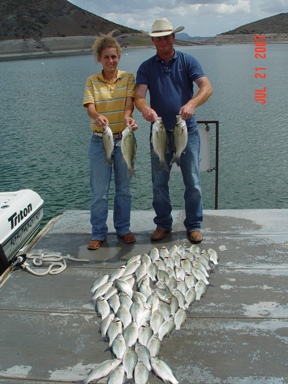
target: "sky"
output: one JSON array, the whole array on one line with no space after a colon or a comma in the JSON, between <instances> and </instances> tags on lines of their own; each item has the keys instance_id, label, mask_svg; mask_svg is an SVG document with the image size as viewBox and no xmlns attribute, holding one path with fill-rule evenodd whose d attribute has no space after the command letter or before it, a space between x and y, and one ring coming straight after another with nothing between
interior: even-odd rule
<instances>
[{"instance_id":1,"label":"sky","mask_svg":"<svg viewBox=\"0 0 288 384\"><path fill-rule=\"evenodd\" d=\"M191 36L214 36L221 33L229 31L238 27L261 19L279 14L288 12L288 0L100 0L67 0L71 3L83 9L116 23L143 31L150 32L152 25L156 18L166 17L172 24L174 28L181 26L185 27L184 32Z\"/></svg>"}]
</instances>

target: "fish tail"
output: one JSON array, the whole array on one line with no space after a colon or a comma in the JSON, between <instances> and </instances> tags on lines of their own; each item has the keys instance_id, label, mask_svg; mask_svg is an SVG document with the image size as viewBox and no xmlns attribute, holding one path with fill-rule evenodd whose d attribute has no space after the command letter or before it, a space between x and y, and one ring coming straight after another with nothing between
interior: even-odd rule
<instances>
[{"instance_id":1,"label":"fish tail","mask_svg":"<svg viewBox=\"0 0 288 384\"><path fill-rule=\"evenodd\" d=\"M174 162L175 164L176 162L177 166L180 166L180 158L178 156L174 155L170 163L171 166Z\"/></svg>"},{"instance_id":2,"label":"fish tail","mask_svg":"<svg viewBox=\"0 0 288 384\"><path fill-rule=\"evenodd\" d=\"M136 174L133 168L128 168L128 175L131 176L135 176L136 178Z\"/></svg>"},{"instance_id":3,"label":"fish tail","mask_svg":"<svg viewBox=\"0 0 288 384\"><path fill-rule=\"evenodd\" d=\"M164 167L165 171L169 172L169 168L165 160L161 161L160 160L159 167L159 172L161 172Z\"/></svg>"}]
</instances>

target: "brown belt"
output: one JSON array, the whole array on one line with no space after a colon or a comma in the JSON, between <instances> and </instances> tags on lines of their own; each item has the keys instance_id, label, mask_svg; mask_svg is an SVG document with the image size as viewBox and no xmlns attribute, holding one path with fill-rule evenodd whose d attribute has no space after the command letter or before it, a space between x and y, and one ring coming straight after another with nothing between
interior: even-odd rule
<instances>
[{"instance_id":1,"label":"brown belt","mask_svg":"<svg viewBox=\"0 0 288 384\"><path fill-rule=\"evenodd\" d=\"M122 137L122 132L117 132L119 133L113 133L113 139L121 139ZM94 135L101 137L103 136L103 133L97 132L93 132L93 136Z\"/></svg>"}]
</instances>

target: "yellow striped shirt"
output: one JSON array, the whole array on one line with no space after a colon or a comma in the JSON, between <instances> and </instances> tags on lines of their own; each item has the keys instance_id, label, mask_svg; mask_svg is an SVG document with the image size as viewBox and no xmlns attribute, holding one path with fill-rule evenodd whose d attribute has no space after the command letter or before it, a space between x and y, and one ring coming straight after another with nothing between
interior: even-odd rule
<instances>
[{"instance_id":1,"label":"yellow striped shirt","mask_svg":"<svg viewBox=\"0 0 288 384\"><path fill-rule=\"evenodd\" d=\"M133 74L125 71L118 70L116 81L112 84L106 81L103 77L102 72L95 75L92 75L87 79L84 92L83 106L85 107L87 104L94 103L98 113L103 114L109 121L109 125L113 133L117 133L123 131L125 127L124 122L124 115L126 100L127 96L134 98L135 88L135 79ZM103 128L96 126L94 120L91 119L90 126L92 131L103 132Z\"/></svg>"}]
</instances>

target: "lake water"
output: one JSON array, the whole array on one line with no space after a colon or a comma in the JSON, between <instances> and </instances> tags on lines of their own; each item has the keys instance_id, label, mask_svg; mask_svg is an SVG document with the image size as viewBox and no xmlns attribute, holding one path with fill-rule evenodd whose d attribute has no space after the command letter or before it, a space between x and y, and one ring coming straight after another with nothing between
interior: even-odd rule
<instances>
[{"instance_id":1,"label":"lake water","mask_svg":"<svg viewBox=\"0 0 288 384\"><path fill-rule=\"evenodd\" d=\"M35 190L45 201L44 223L68 209L89 210L90 198L88 160L88 148L91 135L89 125L89 119L82 105L83 92L86 79L89 75L100 70L100 65L95 63L92 55L0 62L0 94L1 116L0 135L1 149L0 153L1 191L11 191L26 188ZM288 58L288 44L267 44L267 57L259 60L254 57L254 44L244 45L205 46L178 48L184 51L193 54L201 63L214 88L214 94L208 102L196 110L197 120L220 120L219 172L219 209L254 208L288 208L287 182L288 120L287 98L288 78L286 73ZM142 117L137 110L135 114L139 128L136 133L138 147L135 168L137 177L132 180L133 209L152 209L151 194L149 143L149 125ZM155 54L155 50L150 48L124 50L119 68L131 71L135 74L140 62ZM204 209L214 209L214 185L215 173L202 173L202 182ZM170 186L173 206L176 210L183 208L183 184L180 172L172 172ZM254 101L254 91L266 88L266 105ZM266 68L257 73L265 74L267 78L254 78L255 68ZM211 132L212 153L211 166L214 166L213 128Z\"/></svg>"}]
</instances>

